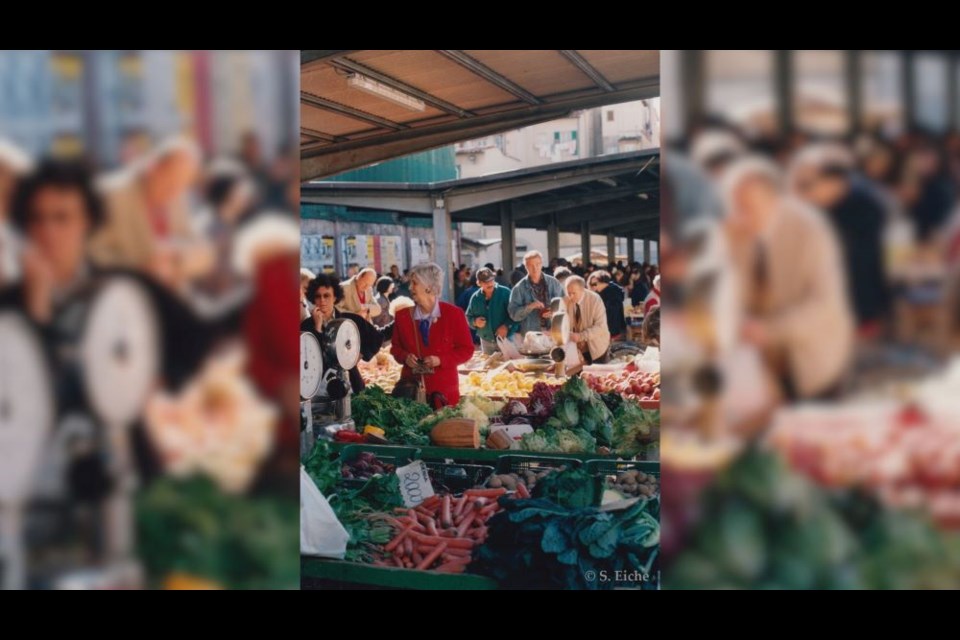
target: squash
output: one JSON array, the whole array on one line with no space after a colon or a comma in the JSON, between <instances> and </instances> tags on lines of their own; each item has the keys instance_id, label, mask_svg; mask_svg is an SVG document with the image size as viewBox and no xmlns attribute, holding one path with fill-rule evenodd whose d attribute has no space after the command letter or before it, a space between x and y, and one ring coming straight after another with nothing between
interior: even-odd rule
<instances>
[{"instance_id":1,"label":"squash","mask_svg":"<svg viewBox=\"0 0 960 640\"><path fill-rule=\"evenodd\" d=\"M450 418L441 421L435 425L431 432L430 437L433 444L437 446L456 448L480 448L479 426L476 420L464 418Z\"/></svg>"}]
</instances>

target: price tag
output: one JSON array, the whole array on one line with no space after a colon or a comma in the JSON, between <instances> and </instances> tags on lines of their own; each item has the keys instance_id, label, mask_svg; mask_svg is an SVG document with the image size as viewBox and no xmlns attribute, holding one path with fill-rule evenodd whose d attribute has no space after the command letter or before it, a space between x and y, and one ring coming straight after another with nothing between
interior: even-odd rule
<instances>
[{"instance_id":1,"label":"price tag","mask_svg":"<svg viewBox=\"0 0 960 640\"><path fill-rule=\"evenodd\" d=\"M408 507L415 507L435 494L434 490L430 482L427 468L423 461L418 460L396 470L404 503Z\"/></svg>"}]
</instances>

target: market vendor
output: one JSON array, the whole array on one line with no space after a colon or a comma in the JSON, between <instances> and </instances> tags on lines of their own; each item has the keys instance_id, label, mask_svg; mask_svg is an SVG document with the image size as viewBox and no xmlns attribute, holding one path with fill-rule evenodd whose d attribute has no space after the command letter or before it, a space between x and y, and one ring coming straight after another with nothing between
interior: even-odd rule
<instances>
[{"instance_id":1,"label":"market vendor","mask_svg":"<svg viewBox=\"0 0 960 640\"><path fill-rule=\"evenodd\" d=\"M604 303L597 293L587 290L585 281L582 277L574 275L567 278L565 285L567 295L565 301L571 328L570 341L577 346L587 364L606 362L609 355L610 337Z\"/></svg>"},{"instance_id":2,"label":"market vendor","mask_svg":"<svg viewBox=\"0 0 960 640\"><path fill-rule=\"evenodd\" d=\"M314 305L311 317L304 320L300 326L300 330L311 332L318 336L322 335L324 326L331 320L339 318L352 320L356 324L360 337L360 352L362 360L367 361L375 356L385 341L390 339L393 329L393 322L382 328L376 327L358 314L340 311L338 305L344 298L344 290L336 277L328 274L320 274L311 281L307 288L307 297ZM354 393L361 391L366 388L359 368L355 367L349 371L350 386Z\"/></svg>"},{"instance_id":3,"label":"market vendor","mask_svg":"<svg viewBox=\"0 0 960 640\"><path fill-rule=\"evenodd\" d=\"M511 292L509 288L497 284L494 272L488 268L482 268L477 271L476 281L480 289L474 293L470 299L466 314L468 321L476 330L481 342L481 347L484 354L491 355L498 352L497 338L510 339L519 330L519 324L511 319L508 310Z\"/></svg>"},{"instance_id":4,"label":"market vendor","mask_svg":"<svg viewBox=\"0 0 960 640\"><path fill-rule=\"evenodd\" d=\"M341 283L342 296L338 300L336 307L342 312L355 314L370 322L381 314L381 308L377 301L374 286L377 280L377 275L374 269L368 267L360 270L356 275Z\"/></svg>"},{"instance_id":5,"label":"market vendor","mask_svg":"<svg viewBox=\"0 0 960 640\"><path fill-rule=\"evenodd\" d=\"M456 405L460 399L458 366L470 360L475 350L464 311L454 305L439 301L444 279L443 269L433 263L422 263L410 269L410 290L415 306L396 313L391 352L393 356L402 366L401 381L415 382L421 378L429 401L434 405ZM414 371L426 371L418 375Z\"/></svg>"},{"instance_id":6,"label":"market vendor","mask_svg":"<svg viewBox=\"0 0 960 640\"><path fill-rule=\"evenodd\" d=\"M524 256L524 263L528 274L518 281L511 292L508 309L511 319L522 324L520 330L523 335L530 331L543 331L547 329L551 313L550 304L553 299L563 297L563 288L555 278L543 272L543 263L542 254L537 251L529 251Z\"/></svg>"}]
</instances>

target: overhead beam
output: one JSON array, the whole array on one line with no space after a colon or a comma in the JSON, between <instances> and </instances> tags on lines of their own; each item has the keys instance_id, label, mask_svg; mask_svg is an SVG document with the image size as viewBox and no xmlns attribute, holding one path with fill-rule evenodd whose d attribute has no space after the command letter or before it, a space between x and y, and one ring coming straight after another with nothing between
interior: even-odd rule
<instances>
[{"instance_id":1,"label":"overhead beam","mask_svg":"<svg viewBox=\"0 0 960 640\"><path fill-rule=\"evenodd\" d=\"M391 211L419 214L432 214L434 209L432 200L429 193L425 191L415 191L411 192L397 191L368 192L358 193L343 190L311 189L305 184L301 193L301 202L306 203Z\"/></svg>"},{"instance_id":2,"label":"overhead beam","mask_svg":"<svg viewBox=\"0 0 960 640\"><path fill-rule=\"evenodd\" d=\"M615 90L614 86L594 67L581 55L575 50L558 50L562 55L595 83L599 87L607 92L611 92Z\"/></svg>"},{"instance_id":3,"label":"overhead beam","mask_svg":"<svg viewBox=\"0 0 960 640\"><path fill-rule=\"evenodd\" d=\"M341 56L348 55L355 53L360 50L300 50L300 62L301 66L316 62L324 61L333 58Z\"/></svg>"},{"instance_id":4,"label":"overhead beam","mask_svg":"<svg viewBox=\"0 0 960 640\"><path fill-rule=\"evenodd\" d=\"M397 131L410 128L403 124L394 122L385 118L345 105L302 91L300 92L301 103L321 109L334 112L364 122Z\"/></svg>"},{"instance_id":5,"label":"overhead beam","mask_svg":"<svg viewBox=\"0 0 960 640\"><path fill-rule=\"evenodd\" d=\"M512 94L531 105L538 105L543 102L534 95L509 79L460 50L436 50L441 54L488 82Z\"/></svg>"},{"instance_id":6,"label":"overhead beam","mask_svg":"<svg viewBox=\"0 0 960 640\"><path fill-rule=\"evenodd\" d=\"M639 221L658 220L660 215L659 208L642 208L633 203L625 203L617 207L611 207L607 209L600 216L594 207L586 207L557 214L558 223L562 226L567 226L589 220L595 220L598 224L605 220L621 216L632 217Z\"/></svg>"},{"instance_id":7,"label":"overhead beam","mask_svg":"<svg viewBox=\"0 0 960 640\"><path fill-rule=\"evenodd\" d=\"M415 87L351 59L343 57L330 60L330 65L339 68L345 71L364 75L403 93L416 97L437 109L460 118L470 117L474 114Z\"/></svg>"},{"instance_id":8,"label":"overhead beam","mask_svg":"<svg viewBox=\"0 0 960 640\"><path fill-rule=\"evenodd\" d=\"M336 142L344 140L344 138L325 133L317 130L305 127L301 127L300 130L301 134L320 140L323 140L329 142Z\"/></svg>"},{"instance_id":9,"label":"overhead beam","mask_svg":"<svg viewBox=\"0 0 960 640\"><path fill-rule=\"evenodd\" d=\"M540 216L546 214L587 205L598 204L630 196L639 193L656 191L659 187L658 185L647 188L634 185L606 189L593 193L576 196L559 196L555 199L526 202L521 201L514 203L515 219L519 221Z\"/></svg>"},{"instance_id":10,"label":"overhead beam","mask_svg":"<svg viewBox=\"0 0 960 640\"><path fill-rule=\"evenodd\" d=\"M514 110L448 122L427 127L409 128L347 141L311 151L301 150L301 182L333 175L352 169L399 156L443 146L464 140L489 135L562 117L571 111L622 102L652 98L659 95L659 76L622 86L613 94L589 94L554 100L548 103L520 111Z\"/></svg>"},{"instance_id":11,"label":"overhead beam","mask_svg":"<svg viewBox=\"0 0 960 640\"><path fill-rule=\"evenodd\" d=\"M647 214L644 216L635 212L612 215L607 215L595 218L592 223L591 227L594 232L598 232L632 223L639 225L646 222L657 222L658 216L654 214Z\"/></svg>"}]
</instances>

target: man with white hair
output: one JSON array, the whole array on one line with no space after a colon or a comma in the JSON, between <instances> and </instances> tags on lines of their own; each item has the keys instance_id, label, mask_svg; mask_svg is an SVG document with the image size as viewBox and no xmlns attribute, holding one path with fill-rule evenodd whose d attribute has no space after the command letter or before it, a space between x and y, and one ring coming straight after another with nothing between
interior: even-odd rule
<instances>
[{"instance_id":1,"label":"man with white hair","mask_svg":"<svg viewBox=\"0 0 960 640\"><path fill-rule=\"evenodd\" d=\"M841 250L834 234L822 215L802 203L785 197L782 174L773 163L761 157L746 157L731 165L725 174L722 186L727 214L726 223L732 258L743 296L740 301L743 314L739 333L742 340L760 349L769 370L780 383L787 399L833 398L839 391L853 354L853 317L848 303Z\"/></svg>"},{"instance_id":2,"label":"man with white hair","mask_svg":"<svg viewBox=\"0 0 960 640\"><path fill-rule=\"evenodd\" d=\"M136 165L108 178L101 185L107 211L107 222L91 241L90 254L95 263L102 266L122 267L144 271L161 270L169 260L179 261L186 256L170 256L173 244L195 238L186 201L187 193L199 177L201 165L200 151L194 142L181 138L174 138L163 144Z\"/></svg>"},{"instance_id":3,"label":"man with white hair","mask_svg":"<svg viewBox=\"0 0 960 640\"><path fill-rule=\"evenodd\" d=\"M577 346L587 364L600 363L607 361L611 338L608 326L606 310L603 299L596 293L587 289L585 280L581 276L571 275L565 281L566 296L565 301L571 328L570 340Z\"/></svg>"},{"instance_id":4,"label":"man with white hair","mask_svg":"<svg viewBox=\"0 0 960 640\"><path fill-rule=\"evenodd\" d=\"M508 306L508 313L513 321L521 323L519 334L523 335L530 331L541 331L546 328L551 314L550 305L552 299L564 297L563 288L554 277L543 272L543 258L539 251L528 251L523 258L528 273L512 289Z\"/></svg>"},{"instance_id":5,"label":"man with white hair","mask_svg":"<svg viewBox=\"0 0 960 640\"><path fill-rule=\"evenodd\" d=\"M32 164L28 155L9 141L0 139L0 288L17 280L20 276L19 254L21 249L22 240L8 219L15 189L20 178L30 170Z\"/></svg>"},{"instance_id":6,"label":"man with white hair","mask_svg":"<svg viewBox=\"0 0 960 640\"><path fill-rule=\"evenodd\" d=\"M341 283L344 298L336 305L339 311L357 314L368 321L380 315L382 310L376 299L376 295L373 288L377 278L376 272L373 268L367 267L362 269L355 275Z\"/></svg>"}]
</instances>

